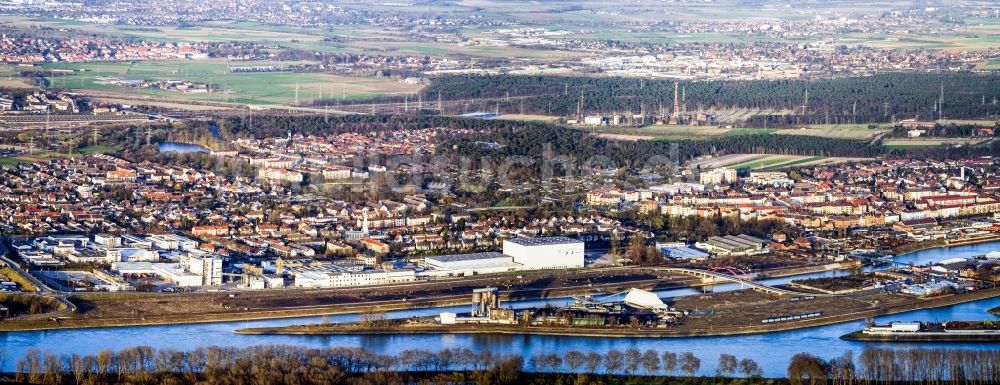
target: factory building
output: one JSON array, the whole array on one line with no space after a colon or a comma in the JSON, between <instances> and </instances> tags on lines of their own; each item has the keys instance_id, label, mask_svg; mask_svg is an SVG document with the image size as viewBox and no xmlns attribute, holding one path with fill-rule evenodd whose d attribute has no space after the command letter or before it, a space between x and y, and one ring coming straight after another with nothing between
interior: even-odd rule
<instances>
[{"instance_id":1,"label":"factory building","mask_svg":"<svg viewBox=\"0 0 1000 385\"><path fill-rule=\"evenodd\" d=\"M416 281L415 272L409 269L349 271L332 267L327 268L311 269L296 272L294 276L294 285L298 287L311 288L325 288L381 285L412 282Z\"/></svg>"},{"instance_id":2,"label":"factory building","mask_svg":"<svg viewBox=\"0 0 1000 385\"><path fill-rule=\"evenodd\" d=\"M222 281L222 258L214 255L196 256L183 257L180 262L158 263L139 261L132 261L116 262L112 264L112 270L122 276L154 275L174 283L177 287L194 287L208 285L220 285Z\"/></svg>"},{"instance_id":3,"label":"factory building","mask_svg":"<svg viewBox=\"0 0 1000 385\"><path fill-rule=\"evenodd\" d=\"M521 265L514 262L512 257L498 252L483 252L479 253L461 254L426 257L423 261L423 266L434 270L447 271L454 275L468 275L496 273L514 271L520 269Z\"/></svg>"},{"instance_id":4,"label":"factory building","mask_svg":"<svg viewBox=\"0 0 1000 385\"><path fill-rule=\"evenodd\" d=\"M530 270L564 268L578 268L584 266L584 241L563 237L540 237L538 238L511 238L503 241L503 254L511 256L514 262L522 265L522 270Z\"/></svg>"},{"instance_id":5,"label":"factory building","mask_svg":"<svg viewBox=\"0 0 1000 385\"><path fill-rule=\"evenodd\" d=\"M493 252L485 252L424 257L420 265L428 270L421 276L453 276L498 273L525 270L558 269L563 268L578 268L584 266L584 242L566 237L553 237L523 238L519 237L503 240L503 253Z\"/></svg>"},{"instance_id":6,"label":"factory building","mask_svg":"<svg viewBox=\"0 0 1000 385\"><path fill-rule=\"evenodd\" d=\"M697 243L696 246L717 255L731 255L729 256L760 254L769 252L769 242L749 235L742 234L738 235L717 236L711 237L705 243Z\"/></svg>"}]
</instances>

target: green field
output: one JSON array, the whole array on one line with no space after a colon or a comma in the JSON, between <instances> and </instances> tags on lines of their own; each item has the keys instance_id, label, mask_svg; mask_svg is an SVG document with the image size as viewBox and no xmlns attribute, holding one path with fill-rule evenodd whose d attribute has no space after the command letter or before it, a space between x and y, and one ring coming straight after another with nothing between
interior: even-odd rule
<instances>
[{"instance_id":1,"label":"green field","mask_svg":"<svg viewBox=\"0 0 1000 385\"><path fill-rule=\"evenodd\" d=\"M976 65L975 69L982 70L993 71L1000 70L1000 59L991 59L980 63Z\"/></svg>"},{"instance_id":2,"label":"green field","mask_svg":"<svg viewBox=\"0 0 1000 385\"><path fill-rule=\"evenodd\" d=\"M7 165L14 166L20 164L28 163L32 163L31 162L17 158L18 157L0 157L0 166L9 166Z\"/></svg>"},{"instance_id":3,"label":"green field","mask_svg":"<svg viewBox=\"0 0 1000 385\"><path fill-rule=\"evenodd\" d=\"M773 133L777 131L776 129L752 128L734 128L736 129L731 129L724 134L724 136L731 136L754 135L768 135Z\"/></svg>"},{"instance_id":4,"label":"green field","mask_svg":"<svg viewBox=\"0 0 1000 385\"><path fill-rule=\"evenodd\" d=\"M665 125L654 125L636 128L620 127L598 127L585 128L589 131L602 134L625 136L633 135L637 139L672 140L695 139L707 139L721 137L749 135L772 135L770 134L812 136L849 139L867 139L890 130L890 128L881 126L871 130L867 124L845 124L843 125L811 125L797 129L749 128L730 128L715 126Z\"/></svg>"},{"instance_id":5,"label":"green field","mask_svg":"<svg viewBox=\"0 0 1000 385\"><path fill-rule=\"evenodd\" d=\"M121 149L117 146L97 145L91 145L76 150L77 153L88 155L97 154L108 154L117 152Z\"/></svg>"},{"instance_id":6,"label":"green field","mask_svg":"<svg viewBox=\"0 0 1000 385\"><path fill-rule=\"evenodd\" d=\"M797 157L773 156L766 156L761 159L754 160L749 162L740 163L730 166L731 167L738 170L744 170L749 169L753 170L766 168L790 162L797 161Z\"/></svg>"},{"instance_id":7,"label":"green field","mask_svg":"<svg viewBox=\"0 0 1000 385\"><path fill-rule=\"evenodd\" d=\"M46 69L70 70L74 72L49 78L50 87L74 90L91 90L97 96L116 97L140 97L149 96L172 99L213 101L252 104L270 104L289 105L295 103L297 90L299 104L320 98L327 99L364 99L391 94L418 92L421 86L402 83L395 79L342 76L323 73L299 73L283 72L261 73L229 73L227 62L218 60L189 61L68 63L49 63L41 66ZM101 77L112 77L133 80L184 80L217 86L232 92L194 93L155 89L130 88L96 83ZM240 62L239 65L267 65L273 62Z\"/></svg>"}]
</instances>

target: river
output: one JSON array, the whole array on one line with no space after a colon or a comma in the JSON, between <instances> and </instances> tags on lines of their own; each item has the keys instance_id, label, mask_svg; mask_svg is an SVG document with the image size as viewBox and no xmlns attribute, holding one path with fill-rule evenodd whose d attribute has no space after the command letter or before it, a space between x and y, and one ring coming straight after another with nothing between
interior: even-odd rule
<instances>
[{"instance_id":1,"label":"river","mask_svg":"<svg viewBox=\"0 0 1000 385\"><path fill-rule=\"evenodd\" d=\"M318 322L321 317L197 324L17 332L0 333L0 345L8 350L12 359L7 364L7 370L30 347L59 353L93 353L105 349L117 349L140 345L181 350L191 350L201 346L244 346L266 344L289 344L313 347L363 347L381 353L391 354L410 349L438 350L444 348L467 347L475 350L488 349L498 353L518 353L526 357L540 353L562 353L575 349L583 352L633 348L693 353L702 359L701 374L713 375L719 353L730 353L740 358L749 357L759 362L766 376L783 376L790 357L799 352L809 352L825 358L836 357L848 349L858 354L869 343L844 341L838 337L861 328L860 321L790 331L753 335L692 338L611 338L589 337L454 335L342 336L300 336L236 335L231 332L239 328L289 325ZM941 308L920 310L882 317L879 321L902 320L941 321L950 319L977 320L993 318L985 311L1000 304L1000 297ZM942 249L931 249L896 257L898 262L920 264L956 257L974 256L1000 249L1000 241ZM996 345L977 343L875 343L880 346L901 347L923 346L995 349ZM468 311L466 306L389 312L390 317L434 315L443 311ZM657 292L662 297L696 294L704 289L687 288ZM544 301L525 301L509 304L516 307L535 306L545 302L560 304L569 301L563 298ZM334 322L355 321L358 315L333 315L328 318ZM722 284L706 289L716 291L739 289L739 284ZM787 283L792 277L763 280L769 284ZM824 272L794 277L827 276L842 273Z\"/></svg>"}]
</instances>

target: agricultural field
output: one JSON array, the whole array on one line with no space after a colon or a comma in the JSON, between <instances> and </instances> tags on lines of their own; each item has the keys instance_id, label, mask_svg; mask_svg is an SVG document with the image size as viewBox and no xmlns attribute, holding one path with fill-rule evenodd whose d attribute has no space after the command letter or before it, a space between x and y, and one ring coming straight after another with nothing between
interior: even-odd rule
<instances>
[{"instance_id":1,"label":"agricultural field","mask_svg":"<svg viewBox=\"0 0 1000 385\"><path fill-rule=\"evenodd\" d=\"M615 139L638 140L682 140L689 139L693 140L706 139L728 136L751 135L768 135L772 134L813 136L830 138L863 140L872 138L876 135L891 131L889 127L885 126L870 130L867 125L811 125L798 129L744 128L737 128L717 126L663 125L656 125L636 128L624 127L589 127L583 129L601 136Z\"/></svg>"},{"instance_id":2,"label":"agricultural field","mask_svg":"<svg viewBox=\"0 0 1000 385\"><path fill-rule=\"evenodd\" d=\"M66 28L89 33L109 34L153 41L206 42L250 41L290 48L328 52L359 53L393 55L400 54L442 57L454 56L497 57L525 57L539 59L556 59L581 55L572 52L525 48L461 45L420 40L416 42L411 32L368 26L320 28L283 26L249 22L217 21L199 23L193 26L177 27L173 26L139 27L123 25L99 25L69 20L43 19L9 16L0 16L0 28L22 29L32 27ZM332 41L337 38L342 41Z\"/></svg>"},{"instance_id":3,"label":"agricultural field","mask_svg":"<svg viewBox=\"0 0 1000 385\"><path fill-rule=\"evenodd\" d=\"M986 127L991 127L999 123L995 120L988 120L982 119L978 120L972 119L940 119L935 121L942 125L948 125L952 124L957 125L978 125Z\"/></svg>"},{"instance_id":4,"label":"agricultural field","mask_svg":"<svg viewBox=\"0 0 1000 385\"><path fill-rule=\"evenodd\" d=\"M727 167L739 170L750 170L777 169L795 166L807 166L825 164L832 164L860 159L854 158L849 158L814 156L783 155L773 154L730 154L722 156L700 159L694 161L687 165L690 167L700 167L704 169L710 168Z\"/></svg>"},{"instance_id":5,"label":"agricultural field","mask_svg":"<svg viewBox=\"0 0 1000 385\"><path fill-rule=\"evenodd\" d=\"M139 27L124 25L102 25L71 20L40 18L31 18L16 16L2 16L0 20L0 28L8 28L21 29L35 27L66 28L88 33L108 34L157 41L202 42L221 42L251 40L261 43L272 43L303 48L321 42L325 37L322 31L310 29L264 25L255 23L212 22L190 27L161 26L153 27Z\"/></svg>"},{"instance_id":6,"label":"agricultural field","mask_svg":"<svg viewBox=\"0 0 1000 385\"><path fill-rule=\"evenodd\" d=\"M297 99L300 104L320 99L364 99L393 94L414 93L421 89L422 85L406 84L394 79L343 76L323 73L296 73L284 72L262 73L229 73L227 62L219 60L202 60L198 61L186 61L71 63L52 63L41 65L44 69L73 71L49 79L50 87L72 90L89 90L102 97L116 97L140 98L146 96L174 99L269 105L293 105ZM109 77L134 80L185 80L221 87L229 92L195 93L154 89L128 88L115 85L99 84L100 79ZM274 64L269 62L241 62L240 65L261 65Z\"/></svg>"},{"instance_id":7,"label":"agricultural field","mask_svg":"<svg viewBox=\"0 0 1000 385\"><path fill-rule=\"evenodd\" d=\"M668 125L654 125L643 127L588 127L583 129L605 137L619 139L629 139L680 140L689 139L693 140L708 139L725 136L738 135L771 134L775 130L769 129L737 128L727 128L716 126L669 125Z\"/></svg>"},{"instance_id":8,"label":"agricultural field","mask_svg":"<svg viewBox=\"0 0 1000 385\"><path fill-rule=\"evenodd\" d=\"M976 138L916 138L914 139L894 139L884 140L882 143L884 147L892 149L902 149L916 147L950 145L978 145L989 141L992 139Z\"/></svg>"},{"instance_id":9,"label":"agricultural field","mask_svg":"<svg viewBox=\"0 0 1000 385\"><path fill-rule=\"evenodd\" d=\"M776 131L777 134L788 135L798 135L823 137L845 139L868 139L880 134L892 131L891 127L884 125L877 128L869 128L867 124L831 124L829 125L810 125L797 129L785 129Z\"/></svg>"},{"instance_id":10,"label":"agricultural field","mask_svg":"<svg viewBox=\"0 0 1000 385\"><path fill-rule=\"evenodd\" d=\"M28 80L18 76L19 72L15 66L7 64L0 64L0 88L37 88L32 84L30 84Z\"/></svg>"},{"instance_id":11,"label":"agricultural field","mask_svg":"<svg viewBox=\"0 0 1000 385\"><path fill-rule=\"evenodd\" d=\"M1000 70L1000 60L996 59L992 59L977 63L975 68L979 70L989 71L993 71Z\"/></svg>"},{"instance_id":12,"label":"agricultural field","mask_svg":"<svg viewBox=\"0 0 1000 385\"><path fill-rule=\"evenodd\" d=\"M557 116L540 115L520 114L502 114L495 119L508 120L531 121L553 123L557 122L562 118Z\"/></svg>"}]
</instances>

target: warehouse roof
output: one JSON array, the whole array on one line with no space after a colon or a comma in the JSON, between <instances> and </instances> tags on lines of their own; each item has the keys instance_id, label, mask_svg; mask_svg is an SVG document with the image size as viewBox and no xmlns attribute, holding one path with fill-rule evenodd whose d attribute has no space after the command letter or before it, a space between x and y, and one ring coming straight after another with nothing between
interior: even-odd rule
<instances>
[{"instance_id":1,"label":"warehouse roof","mask_svg":"<svg viewBox=\"0 0 1000 385\"><path fill-rule=\"evenodd\" d=\"M583 241L571 238L558 236L556 237L539 237L535 238L519 237L512 238L505 240L505 241L524 246L538 246L547 245L570 244L583 243Z\"/></svg>"},{"instance_id":2,"label":"warehouse roof","mask_svg":"<svg viewBox=\"0 0 1000 385\"><path fill-rule=\"evenodd\" d=\"M427 257L425 258L440 262L453 262L468 261L503 258L510 259L510 257L498 252L478 252L480 253L457 254L450 255L432 256Z\"/></svg>"}]
</instances>

